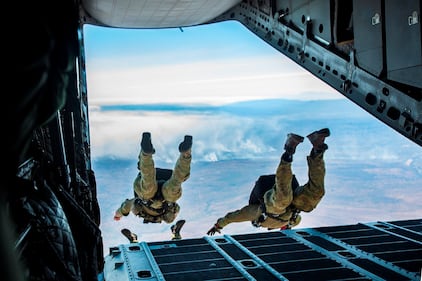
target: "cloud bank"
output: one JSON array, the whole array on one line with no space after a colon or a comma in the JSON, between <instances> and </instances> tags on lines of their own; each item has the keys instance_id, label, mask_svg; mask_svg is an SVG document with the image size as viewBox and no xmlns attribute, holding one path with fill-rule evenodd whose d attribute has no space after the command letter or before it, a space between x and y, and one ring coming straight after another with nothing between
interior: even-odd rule
<instances>
[{"instance_id":1,"label":"cloud bank","mask_svg":"<svg viewBox=\"0 0 422 281\"><path fill-rule=\"evenodd\" d=\"M90 112L93 166L96 173L105 247L127 242L120 232L123 227L132 229L144 241L170 240L169 224L142 224L141 220L131 215L118 222L112 220L114 211L124 199L133 196L132 183L137 171L136 167L140 136L143 131L150 131L156 152L154 158L158 167L172 168L178 155L178 145L185 134L191 134L194 138L191 178L183 185L183 195L179 202L182 207L179 217L187 220L182 235L186 238L202 237L217 218L246 204L253 184L259 175L273 173L279 160L287 133L294 132L304 136L316 129L330 127L332 134L327 140L329 148L325 156L327 168L326 185L326 196L315 211L304 215L300 227L311 227L381 220L398 220L418 217L422 210L422 203L416 199L421 197L422 159L419 146L406 139L346 100L308 101L272 100L264 101L260 100L218 106L206 105L139 105L101 106ZM294 172L302 184L307 180L307 168L305 158L312 147L307 140L297 148L293 165ZM227 226L223 233L232 234L265 231L246 222Z\"/></svg>"}]
</instances>

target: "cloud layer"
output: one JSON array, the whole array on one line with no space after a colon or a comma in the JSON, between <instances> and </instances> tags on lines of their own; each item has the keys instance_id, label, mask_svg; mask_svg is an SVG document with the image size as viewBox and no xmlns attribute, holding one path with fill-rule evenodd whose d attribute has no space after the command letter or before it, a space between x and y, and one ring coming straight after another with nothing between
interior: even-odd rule
<instances>
[{"instance_id":1,"label":"cloud layer","mask_svg":"<svg viewBox=\"0 0 422 281\"><path fill-rule=\"evenodd\" d=\"M304 215L300 227L309 227L355 223L362 221L391 220L415 218L422 212L422 203L415 198L421 198L422 159L419 146L406 139L346 100L315 101L261 100L220 106L167 105L103 106L90 112L93 165L96 173L105 247L127 242L120 232L123 227L131 229L139 235L142 240L153 241L170 239L169 225L142 224L141 220L131 215L118 222L112 220L114 211L124 199L132 196L132 183L137 171L136 167L141 131L150 131L156 152L154 158L158 167L172 168L178 155L177 148L185 133L194 136L192 173L191 177L184 185L184 192L180 204L182 208L179 217L187 220L182 233L185 238L202 237L217 218L246 204L254 181L262 174L274 173L287 133L294 132L304 136L316 129L330 127L332 134L327 140L329 147L325 157L327 168L326 186L327 192L322 202L314 212ZM305 158L312 146L306 141L298 147L293 167L300 183L307 181L307 168ZM223 232L230 234L266 231L252 227L249 222L228 225Z\"/></svg>"}]
</instances>

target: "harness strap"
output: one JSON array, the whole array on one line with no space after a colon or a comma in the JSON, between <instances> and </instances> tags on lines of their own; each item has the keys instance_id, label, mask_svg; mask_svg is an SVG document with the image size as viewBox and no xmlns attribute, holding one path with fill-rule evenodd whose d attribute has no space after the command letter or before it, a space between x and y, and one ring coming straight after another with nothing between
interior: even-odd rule
<instances>
[{"instance_id":1,"label":"harness strap","mask_svg":"<svg viewBox=\"0 0 422 281\"><path fill-rule=\"evenodd\" d=\"M290 221L295 221L300 212L301 211L290 205L287 207L285 212L281 214L274 214L267 212L266 207L264 202L261 202L260 207L260 208L262 212L261 216L256 220L252 221L252 225L256 227L260 227L262 223L263 222L269 217L284 223L288 221L290 226ZM288 210L292 210L292 214L291 219L287 220L280 218L280 217L285 214Z\"/></svg>"},{"instance_id":2,"label":"harness strap","mask_svg":"<svg viewBox=\"0 0 422 281\"><path fill-rule=\"evenodd\" d=\"M158 216L162 215L171 207L173 207L174 203L172 203L164 201L163 206L163 207L158 209L151 207L151 204L154 202L151 200L145 200L138 197L137 196L134 203L145 207L159 214Z\"/></svg>"},{"instance_id":3,"label":"harness strap","mask_svg":"<svg viewBox=\"0 0 422 281\"><path fill-rule=\"evenodd\" d=\"M289 221L295 221L297 218L300 212L300 210L296 209L298 208L292 207L292 215Z\"/></svg>"},{"instance_id":4,"label":"harness strap","mask_svg":"<svg viewBox=\"0 0 422 281\"><path fill-rule=\"evenodd\" d=\"M264 216L264 220L267 218L265 217L270 217L272 218L283 222L287 222L287 220L281 219L280 216L286 213L288 208L286 208L286 212L285 212L281 214L277 214L269 213L266 209L265 203L263 201L260 206L261 209L263 214L262 216Z\"/></svg>"}]
</instances>

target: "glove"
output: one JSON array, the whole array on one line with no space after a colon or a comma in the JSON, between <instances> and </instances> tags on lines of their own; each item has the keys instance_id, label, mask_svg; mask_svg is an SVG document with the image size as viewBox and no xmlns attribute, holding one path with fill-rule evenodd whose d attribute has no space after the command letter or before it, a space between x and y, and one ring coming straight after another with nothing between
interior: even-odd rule
<instances>
[{"instance_id":1,"label":"glove","mask_svg":"<svg viewBox=\"0 0 422 281\"><path fill-rule=\"evenodd\" d=\"M207 234L211 236L213 236L216 232L221 233L220 231L222 228L216 223L212 228L208 230Z\"/></svg>"}]
</instances>

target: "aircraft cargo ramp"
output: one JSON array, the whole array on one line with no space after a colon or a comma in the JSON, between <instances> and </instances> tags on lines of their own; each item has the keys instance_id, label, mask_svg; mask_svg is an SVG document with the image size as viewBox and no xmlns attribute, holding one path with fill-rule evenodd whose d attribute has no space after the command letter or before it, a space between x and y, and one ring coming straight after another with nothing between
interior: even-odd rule
<instances>
[{"instance_id":1,"label":"aircraft cargo ramp","mask_svg":"<svg viewBox=\"0 0 422 281\"><path fill-rule=\"evenodd\" d=\"M366 223L346 225L273 231L264 231L259 233L236 235L206 236L200 238L169 241L132 243L110 248L109 255L105 257L104 279L108 281L139 280L258 280L370 280L421 280L422 254L422 219Z\"/></svg>"}]
</instances>

